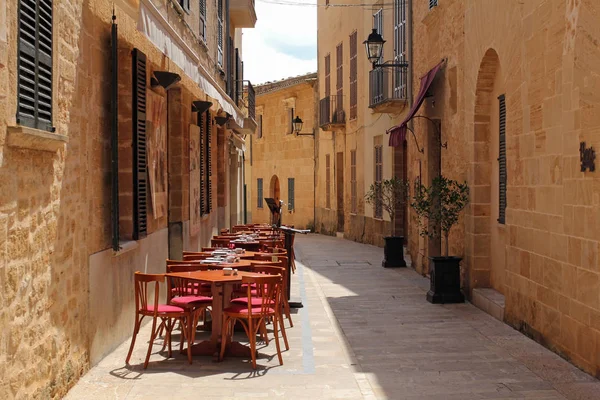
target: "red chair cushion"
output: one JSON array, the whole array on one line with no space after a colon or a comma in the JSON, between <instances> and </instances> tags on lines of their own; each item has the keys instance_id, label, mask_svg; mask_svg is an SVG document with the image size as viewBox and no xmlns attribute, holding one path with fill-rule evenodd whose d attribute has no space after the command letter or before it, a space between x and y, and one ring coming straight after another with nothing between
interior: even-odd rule
<instances>
[{"instance_id":1,"label":"red chair cushion","mask_svg":"<svg viewBox=\"0 0 600 400\"><path fill-rule=\"evenodd\" d=\"M184 312L184 309L180 307L176 306L163 304L159 304L158 307L158 313L169 313ZM147 311L152 312L154 312L154 307L153 305L149 305L148 307L147 305Z\"/></svg>"},{"instance_id":2,"label":"red chair cushion","mask_svg":"<svg viewBox=\"0 0 600 400\"><path fill-rule=\"evenodd\" d=\"M248 307L247 303L245 304L235 303L223 310L223 311L227 313L240 314L248 314ZM252 313L256 315L260 314L261 312L261 307L259 306L253 306L252 309ZM268 314L273 314L276 312L271 308L267 308L266 310Z\"/></svg>"},{"instance_id":3,"label":"red chair cushion","mask_svg":"<svg viewBox=\"0 0 600 400\"><path fill-rule=\"evenodd\" d=\"M248 305L248 298L246 297L240 297L231 300L231 303ZM256 297L252 297L251 300L251 304L254 306L260 307L262 303L262 298ZM269 303L273 304L273 301Z\"/></svg>"},{"instance_id":4,"label":"red chair cushion","mask_svg":"<svg viewBox=\"0 0 600 400\"><path fill-rule=\"evenodd\" d=\"M212 304L212 298L203 296L182 296L178 297L175 297L170 300L172 304L184 307L188 307L198 305L202 303L207 303Z\"/></svg>"}]
</instances>

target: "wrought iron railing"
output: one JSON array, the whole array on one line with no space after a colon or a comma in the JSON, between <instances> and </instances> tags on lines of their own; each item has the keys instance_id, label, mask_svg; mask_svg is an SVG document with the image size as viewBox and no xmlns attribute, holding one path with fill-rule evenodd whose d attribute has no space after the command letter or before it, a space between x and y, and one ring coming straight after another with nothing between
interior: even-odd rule
<instances>
[{"instance_id":1,"label":"wrought iron railing","mask_svg":"<svg viewBox=\"0 0 600 400\"><path fill-rule=\"evenodd\" d=\"M320 100L319 111L320 109L320 126L324 126L332 124L344 124L346 120L345 112L343 108L343 96L329 96Z\"/></svg>"},{"instance_id":2,"label":"wrought iron railing","mask_svg":"<svg viewBox=\"0 0 600 400\"><path fill-rule=\"evenodd\" d=\"M390 100L405 100L407 97L407 70L403 67L387 67L383 68L376 68L369 72L369 83L370 89L369 106L373 107Z\"/></svg>"}]
</instances>

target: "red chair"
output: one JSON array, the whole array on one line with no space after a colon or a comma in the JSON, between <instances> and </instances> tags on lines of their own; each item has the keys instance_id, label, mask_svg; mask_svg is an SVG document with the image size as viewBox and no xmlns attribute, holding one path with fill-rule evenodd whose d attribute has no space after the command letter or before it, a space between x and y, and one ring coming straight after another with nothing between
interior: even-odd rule
<instances>
[{"instance_id":1,"label":"red chair","mask_svg":"<svg viewBox=\"0 0 600 400\"><path fill-rule=\"evenodd\" d=\"M278 358L280 365L283 365L278 332L279 326L284 326L280 314L280 302L282 279L281 275L266 275L259 277L254 277L242 276L242 283L246 285L247 291L246 303L233 303L230 307L223 309L223 322L220 361L224 356L226 347L232 336L236 321L240 322L250 342L250 346L252 363L253 368L256 369L256 336L259 330L265 326L266 320L272 318ZM255 286L258 290L257 296L252 296L252 287Z\"/></svg>"},{"instance_id":2,"label":"red chair","mask_svg":"<svg viewBox=\"0 0 600 400\"><path fill-rule=\"evenodd\" d=\"M148 316L153 318L151 334L147 353L143 368L147 368L152 350L153 344L158 332L157 325L157 320L161 319L161 326L165 326L166 334L165 340L168 344L168 357L172 357L171 338L171 334L176 322L180 322L182 327L181 346L182 347L184 338L187 342L187 352L188 362L192 364L191 351L191 343L188 337L188 324L191 320L191 313L183 308L178 306L163 304L159 304L160 282L164 282L165 278L164 274L144 274L136 271L134 279L135 285L136 315L133 335L129 351L126 360L126 364L128 364L135 344L136 337L139 331L143 318ZM151 283L154 283L154 302L150 305L148 300Z\"/></svg>"}]
</instances>

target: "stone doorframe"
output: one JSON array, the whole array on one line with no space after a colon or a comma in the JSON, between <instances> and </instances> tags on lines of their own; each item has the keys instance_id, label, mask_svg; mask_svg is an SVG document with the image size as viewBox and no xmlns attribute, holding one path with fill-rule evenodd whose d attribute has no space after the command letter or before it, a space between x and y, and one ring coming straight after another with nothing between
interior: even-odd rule
<instances>
[{"instance_id":1,"label":"stone doorframe","mask_svg":"<svg viewBox=\"0 0 600 400\"><path fill-rule=\"evenodd\" d=\"M498 54L494 49L490 48L486 52L480 64L476 85L474 115L474 129L470 144L471 156L469 169L470 183L470 204L466 212L466 259L467 263L465 282L469 295L473 288L484 287L491 287L491 226L490 221L491 211L491 175L492 167L490 155L491 139L491 115L495 77L500 64Z\"/></svg>"}]
</instances>

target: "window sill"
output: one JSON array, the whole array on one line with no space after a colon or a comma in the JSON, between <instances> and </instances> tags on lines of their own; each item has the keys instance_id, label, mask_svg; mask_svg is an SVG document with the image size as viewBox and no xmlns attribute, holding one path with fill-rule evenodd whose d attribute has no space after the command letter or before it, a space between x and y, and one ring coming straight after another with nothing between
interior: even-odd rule
<instances>
[{"instance_id":1,"label":"window sill","mask_svg":"<svg viewBox=\"0 0 600 400\"><path fill-rule=\"evenodd\" d=\"M119 244L121 248L119 251L113 251L113 257L118 257L125 254L130 252L138 248L139 244L138 245L138 241L132 240L128 241L123 241L119 242Z\"/></svg>"},{"instance_id":2,"label":"window sill","mask_svg":"<svg viewBox=\"0 0 600 400\"><path fill-rule=\"evenodd\" d=\"M10 147L20 148L34 150L55 152L69 142L68 136L19 125L20 126L11 126L7 127L7 142Z\"/></svg>"},{"instance_id":3,"label":"window sill","mask_svg":"<svg viewBox=\"0 0 600 400\"><path fill-rule=\"evenodd\" d=\"M174 7L182 16L185 14L189 15L190 13L190 11L188 10L186 11L177 0L172 0L171 2L174 6Z\"/></svg>"},{"instance_id":4,"label":"window sill","mask_svg":"<svg viewBox=\"0 0 600 400\"><path fill-rule=\"evenodd\" d=\"M209 48L205 39L201 38L200 38L199 42L202 48L203 46L204 50L208 52L209 50Z\"/></svg>"}]
</instances>

